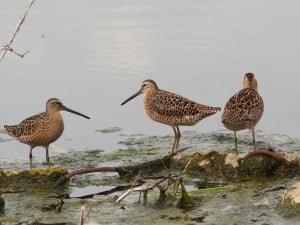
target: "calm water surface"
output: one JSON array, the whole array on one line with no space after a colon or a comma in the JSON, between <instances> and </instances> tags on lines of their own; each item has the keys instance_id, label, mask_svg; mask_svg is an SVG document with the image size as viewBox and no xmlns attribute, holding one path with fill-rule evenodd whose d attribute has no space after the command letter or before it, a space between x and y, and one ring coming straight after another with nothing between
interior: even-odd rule
<instances>
[{"instance_id":1,"label":"calm water surface","mask_svg":"<svg viewBox=\"0 0 300 225\"><path fill-rule=\"evenodd\" d=\"M257 0L251 1L195 1L157 1L112 1L44 0L35 2L12 47L20 53L30 49L30 54L21 59L9 53L0 65L1 77L1 88L0 127L4 124L14 124L31 115L44 111L47 98L58 97L68 106L90 116L90 121L63 111L66 129L62 137L51 146L51 154L68 150L103 149L109 151L121 148L117 143L124 138L119 133L107 134L95 131L109 127L122 127L121 134L133 134L138 133L162 136L168 134L172 135L172 128L151 121L144 113L141 96L121 108L120 103L138 89L142 81L149 78L156 80L160 88L178 93L198 102L214 106L224 106L229 97L240 89L244 72L254 72L259 83L259 90L265 101L265 113L257 128L268 134L287 135L296 138L300 138L298 117L300 108L298 98L300 94L299 40L300 2L296 1ZM10 0L1 3L0 12L0 45L7 43L29 1ZM28 147L15 141L7 141L0 144L0 160L28 160ZM220 121L221 112L192 127L181 128L183 131L212 132L224 129ZM44 151L35 150L34 155L40 154L44 158Z\"/></svg>"}]
</instances>

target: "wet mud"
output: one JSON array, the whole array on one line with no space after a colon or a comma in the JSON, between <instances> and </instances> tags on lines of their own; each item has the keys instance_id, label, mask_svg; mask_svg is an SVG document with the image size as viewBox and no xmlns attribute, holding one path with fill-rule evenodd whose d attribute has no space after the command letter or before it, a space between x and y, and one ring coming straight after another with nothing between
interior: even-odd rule
<instances>
[{"instance_id":1,"label":"wet mud","mask_svg":"<svg viewBox=\"0 0 300 225\"><path fill-rule=\"evenodd\" d=\"M168 150L172 143L172 136L164 136L128 135L120 134L120 144L123 148L110 152L100 149L95 149L57 154L51 158L56 167L62 167L69 172L82 168L108 166L118 168L117 172L82 174L71 178L63 188L48 187L40 185L33 185L29 188L21 190L7 189L7 185L2 185L0 203L0 224L31 224L35 222L46 224L64 223L77 224L84 216L85 224L230 224L296 224L299 219L299 191L297 183L299 179L299 156L296 148L300 146L298 140L283 136L266 135L260 134L263 138L257 138L265 141L258 143L263 148L273 148L275 153L286 158L289 163L275 159L267 155L255 155L245 160L241 160L251 148L251 140L246 135L241 138L240 145L240 158L233 154L232 145L232 136L228 133L197 134L196 132L184 132L180 153L172 158L167 155ZM129 188L136 188L147 187L141 191L133 191L116 204L116 202ZM107 130L102 132L121 132L118 129Z\"/></svg>"}]
</instances>

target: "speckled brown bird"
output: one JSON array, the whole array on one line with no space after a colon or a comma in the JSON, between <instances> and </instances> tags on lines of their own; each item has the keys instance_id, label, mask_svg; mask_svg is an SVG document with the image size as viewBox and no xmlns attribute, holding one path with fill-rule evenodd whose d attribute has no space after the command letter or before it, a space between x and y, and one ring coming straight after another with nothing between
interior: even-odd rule
<instances>
[{"instance_id":1,"label":"speckled brown bird","mask_svg":"<svg viewBox=\"0 0 300 225\"><path fill-rule=\"evenodd\" d=\"M222 115L222 122L225 127L233 131L234 131L235 145L235 150L238 155L237 144L237 139L236 132L240 130L246 129L250 129L252 131L252 135L254 148L256 151L255 130L256 125L262 117L264 110L264 103L262 97L259 95L257 87L258 86L257 82L253 73L246 73L244 77L243 88L233 96L229 99L225 106L224 111Z\"/></svg>"},{"instance_id":2,"label":"speckled brown bird","mask_svg":"<svg viewBox=\"0 0 300 225\"><path fill-rule=\"evenodd\" d=\"M197 103L174 93L159 89L155 81L149 79L142 82L141 88L134 94L122 103L120 104L123 105L140 94L144 94L144 109L146 113L152 120L168 125L172 127L175 135L175 137L172 148L171 154L175 155L177 151L179 146L179 142L181 135L179 128L179 126L192 126L201 120L221 110L221 108L208 106Z\"/></svg>"},{"instance_id":3,"label":"speckled brown bird","mask_svg":"<svg viewBox=\"0 0 300 225\"><path fill-rule=\"evenodd\" d=\"M45 147L46 151L46 158L49 168L50 164L48 148L51 143L55 141L60 137L63 132L64 128L64 124L63 119L60 113L61 110L67 111L81 116L90 119L89 117L85 115L71 109L63 105L59 99L55 98L50 98L46 104L46 112L43 112L25 119L17 125L5 125L3 133L5 133L17 139L17 140L30 146L29 160L30 162L30 170L32 167L32 148L39 146Z\"/></svg>"}]
</instances>

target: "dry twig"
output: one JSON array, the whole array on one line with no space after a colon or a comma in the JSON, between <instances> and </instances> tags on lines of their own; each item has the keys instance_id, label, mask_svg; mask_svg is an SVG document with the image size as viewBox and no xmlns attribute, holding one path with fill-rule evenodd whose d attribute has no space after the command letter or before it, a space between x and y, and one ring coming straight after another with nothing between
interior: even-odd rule
<instances>
[{"instance_id":1,"label":"dry twig","mask_svg":"<svg viewBox=\"0 0 300 225\"><path fill-rule=\"evenodd\" d=\"M7 44L3 46L2 51L2 53L0 57L0 62L2 61L8 51L12 52L13 53L22 58L27 54L30 52L28 51L26 51L22 54L15 51L13 49L11 46L13 43L16 36L19 31L22 24L23 24L28 13L33 4L34 4L35 0L31 0L29 5L23 16L21 18L12 36Z\"/></svg>"},{"instance_id":2,"label":"dry twig","mask_svg":"<svg viewBox=\"0 0 300 225\"><path fill-rule=\"evenodd\" d=\"M87 211L86 212L86 207L84 206L81 207L80 221L79 223L80 225L84 225L86 220L87 220L90 213L92 209L96 204L95 202L94 204L93 204L89 207Z\"/></svg>"},{"instance_id":3,"label":"dry twig","mask_svg":"<svg viewBox=\"0 0 300 225\"><path fill-rule=\"evenodd\" d=\"M173 176L177 176L177 174L168 174L168 175L158 181L153 184L149 185L150 184L144 184L140 186L136 187L130 188L115 201L117 203L121 202L124 198L130 194L130 193L138 191L139 192L145 192L151 190L152 190L156 187L159 187L160 184Z\"/></svg>"},{"instance_id":4,"label":"dry twig","mask_svg":"<svg viewBox=\"0 0 300 225\"><path fill-rule=\"evenodd\" d=\"M147 193L147 191L152 190L157 187L158 189L160 186L160 184L169 179L171 179L177 181L182 179L182 175L185 173L192 162L199 154L200 153L195 153L192 158L188 161L184 169L184 170L179 173L169 173L158 181L153 184L144 184L140 186L136 187L132 187L130 188L115 201L117 203L121 202L123 199L131 193L136 191L141 192ZM180 182L175 182L173 193L174 196L177 192L179 188L180 184Z\"/></svg>"}]
</instances>

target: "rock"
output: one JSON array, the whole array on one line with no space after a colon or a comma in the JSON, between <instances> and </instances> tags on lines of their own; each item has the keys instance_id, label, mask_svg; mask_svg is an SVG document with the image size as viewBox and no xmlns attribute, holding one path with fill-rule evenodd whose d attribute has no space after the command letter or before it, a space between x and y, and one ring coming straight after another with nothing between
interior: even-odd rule
<instances>
[{"instance_id":1,"label":"rock","mask_svg":"<svg viewBox=\"0 0 300 225\"><path fill-rule=\"evenodd\" d=\"M296 206L297 204L299 208L300 206L300 181L294 183L291 188L290 188L286 191L285 192L282 199L282 204L290 204Z\"/></svg>"},{"instance_id":2,"label":"rock","mask_svg":"<svg viewBox=\"0 0 300 225\"><path fill-rule=\"evenodd\" d=\"M292 185L289 189L285 191L282 197L282 200L280 204L278 204L278 207L277 207L280 213L285 217L300 217L300 181L298 181Z\"/></svg>"},{"instance_id":3,"label":"rock","mask_svg":"<svg viewBox=\"0 0 300 225\"><path fill-rule=\"evenodd\" d=\"M55 187L56 185L63 186L67 181L65 178L65 182L57 182L62 180L68 172L66 169L60 168L46 168L48 169L41 168L43 169L21 170L10 170L0 171L0 190L19 191L24 191L29 190L32 188L46 188Z\"/></svg>"}]
</instances>

